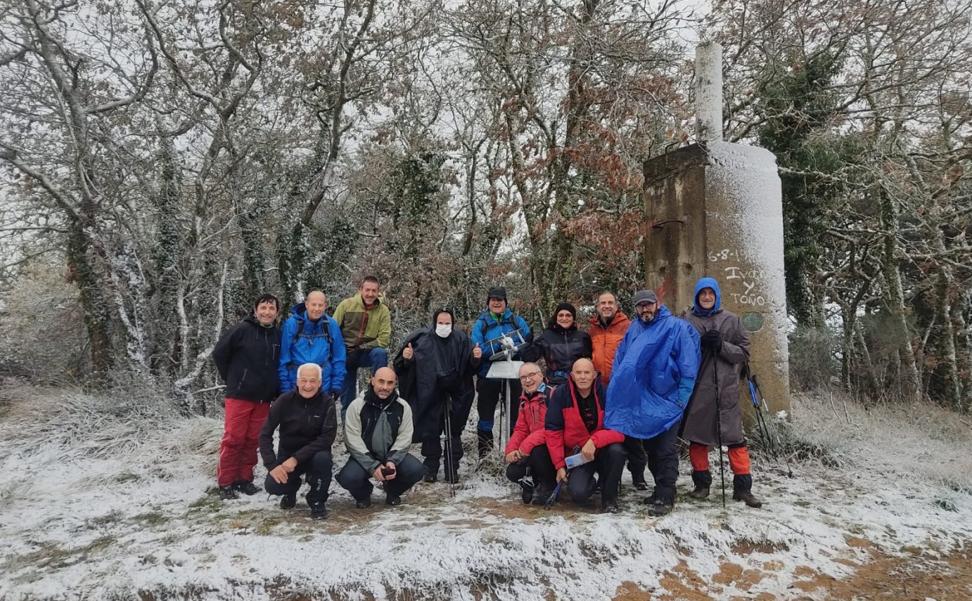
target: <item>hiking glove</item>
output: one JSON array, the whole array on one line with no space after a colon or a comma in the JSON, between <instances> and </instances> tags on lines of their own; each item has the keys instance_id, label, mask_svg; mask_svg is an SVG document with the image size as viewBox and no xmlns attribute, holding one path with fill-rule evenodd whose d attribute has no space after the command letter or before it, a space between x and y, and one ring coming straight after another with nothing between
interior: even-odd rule
<instances>
[{"instance_id":1,"label":"hiking glove","mask_svg":"<svg viewBox=\"0 0 972 601\"><path fill-rule=\"evenodd\" d=\"M718 353L721 349L723 342L721 334L718 330L709 330L702 335L701 340L702 347L713 353Z\"/></svg>"}]
</instances>

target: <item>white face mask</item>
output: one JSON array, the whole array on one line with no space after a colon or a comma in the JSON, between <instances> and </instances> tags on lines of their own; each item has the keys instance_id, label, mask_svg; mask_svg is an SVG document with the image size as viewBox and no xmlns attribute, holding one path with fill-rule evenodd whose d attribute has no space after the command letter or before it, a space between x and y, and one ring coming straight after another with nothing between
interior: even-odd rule
<instances>
[{"instance_id":1,"label":"white face mask","mask_svg":"<svg viewBox=\"0 0 972 601\"><path fill-rule=\"evenodd\" d=\"M435 328L435 334L442 338L448 338L452 331L452 324L437 324Z\"/></svg>"}]
</instances>

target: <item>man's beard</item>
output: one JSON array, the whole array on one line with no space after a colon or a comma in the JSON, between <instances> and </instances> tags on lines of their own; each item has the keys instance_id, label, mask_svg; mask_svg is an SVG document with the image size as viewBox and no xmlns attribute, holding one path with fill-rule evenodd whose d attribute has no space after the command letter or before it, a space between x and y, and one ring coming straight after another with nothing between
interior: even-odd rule
<instances>
[{"instance_id":1,"label":"man's beard","mask_svg":"<svg viewBox=\"0 0 972 601\"><path fill-rule=\"evenodd\" d=\"M644 323L649 323L654 320L655 314L656 313L642 313L640 316L641 321Z\"/></svg>"}]
</instances>

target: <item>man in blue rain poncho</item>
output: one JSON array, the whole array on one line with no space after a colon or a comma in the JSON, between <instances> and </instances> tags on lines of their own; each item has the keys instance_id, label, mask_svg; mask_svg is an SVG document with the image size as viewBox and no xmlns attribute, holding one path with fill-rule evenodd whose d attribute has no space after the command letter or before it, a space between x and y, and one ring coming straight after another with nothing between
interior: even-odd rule
<instances>
[{"instance_id":1,"label":"man in blue rain poncho","mask_svg":"<svg viewBox=\"0 0 972 601\"><path fill-rule=\"evenodd\" d=\"M675 499L675 486L678 473L677 433L680 419L692 393L699 365L699 336L692 326L671 314L667 307L659 304L654 290L642 290L635 293L633 300L637 319L632 322L616 352L606 403L604 424L607 428L621 432L632 439L642 439L648 458L648 467L654 479L655 489L646 501L650 515L665 515L672 510Z\"/></svg>"}]
</instances>

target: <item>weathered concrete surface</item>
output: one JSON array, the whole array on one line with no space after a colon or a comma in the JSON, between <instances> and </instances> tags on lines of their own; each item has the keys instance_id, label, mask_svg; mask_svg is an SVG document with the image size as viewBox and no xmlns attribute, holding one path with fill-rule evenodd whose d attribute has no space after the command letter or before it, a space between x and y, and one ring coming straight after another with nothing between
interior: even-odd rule
<instances>
[{"instance_id":1,"label":"weathered concrete surface","mask_svg":"<svg viewBox=\"0 0 972 601\"><path fill-rule=\"evenodd\" d=\"M645 268L647 284L661 291L665 303L677 314L691 305L694 285L698 278L707 275L717 278L722 288L724 307L740 316L752 339L751 370L758 375L763 392L773 412L789 408L787 321L783 259L783 234L781 189L774 156L765 149L717 141L683 148L645 163L645 208L648 219L654 224L645 245ZM749 404L748 391L744 390L745 404Z\"/></svg>"}]
</instances>

